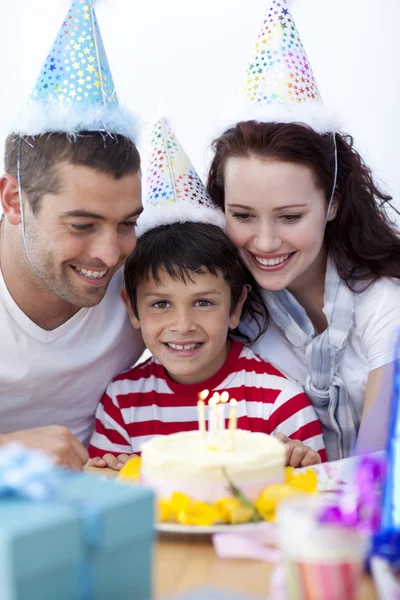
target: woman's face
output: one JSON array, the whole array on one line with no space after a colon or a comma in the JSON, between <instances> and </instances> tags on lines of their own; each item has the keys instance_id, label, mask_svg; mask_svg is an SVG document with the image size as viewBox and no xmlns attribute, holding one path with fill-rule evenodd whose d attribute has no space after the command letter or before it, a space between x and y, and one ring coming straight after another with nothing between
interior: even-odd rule
<instances>
[{"instance_id":1,"label":"woman's face","mask_svg":"<svg viewBox=\"0 0 400 600\"><path fill-rule=\"evenodd\" d=\"M225 208L227 223L227 234L240 251L243 260L259 285L266 290L279 290L285 288L295 291L323 276L325 255L323 244L327 203L323 193L316 184L311 170L303 165L275 160L261 160L253 156L244 158L228 158L225 167Z\"/></svg>"}]
</instances>

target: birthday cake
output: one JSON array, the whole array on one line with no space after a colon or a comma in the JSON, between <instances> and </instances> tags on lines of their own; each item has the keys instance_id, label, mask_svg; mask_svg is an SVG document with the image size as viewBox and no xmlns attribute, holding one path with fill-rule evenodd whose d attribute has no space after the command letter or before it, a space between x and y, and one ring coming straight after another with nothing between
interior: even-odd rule
<instances>
[{"instance_id":1,"label":"birthday cake","mask_svg":"<svg viewBox=\"0 0 400 600\"><path fill-rule=\"evenodd\" d=\"M180 492L195 500L211 503L231 495L230 483L237 487L249 499L255 501L263 490L272 483L284 482L285 450L284 445L276 438L263 433L254 433L238 429L234 433L234 442L210 446L201 431L185 432L154 438L142 446L140 478L143 485L151 487L159 498L168 498L175 492Z\"/></svg>"}]
</instances>

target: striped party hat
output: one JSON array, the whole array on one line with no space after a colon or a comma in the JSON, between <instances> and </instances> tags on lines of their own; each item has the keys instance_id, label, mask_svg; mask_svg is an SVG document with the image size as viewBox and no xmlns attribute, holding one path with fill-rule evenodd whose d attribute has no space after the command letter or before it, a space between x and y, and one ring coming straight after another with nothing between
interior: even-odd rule
<instances>
[{"instance_id":1,"label":"striped party hat","mask_svg":"<svg viewBox=\"0 0 400 600\"><path fill-rule=\"evenodd\" d=\"M320 133L332 132L338 129L337 120L323 104L316 80L288 4L288 0L268 0L268 7L259 33L256 40L246 72L243 86L229 115L235 122L250 120L269 122L294 122L305 123Z\"/></svg>"},{"instance_id":2,"label":"striped party hat","mask_svg":"<svg viewBox=\"0 0 400 600\"><path fill-rule=\"evenodd\" d=\"M135 140L136 136L136 118L120 106L94 8L94 0L76 0L73 1L47 57L31 94L28 105L24 107L16 121L14 128L16 132L22 135L38 135L53 131L75 134L84 131L98 131L111 134L120 134Z\"/></svg>"},{"instance_id":3,"label":"striped party hat","mask_svg":"<svg viewBox=\"0 0 400 600\"><path fill-rule=\"evenodd\" d=\"M138 236L148 230L161 225L187 221L209 223L224 227L225 221L223 212L214 205L189 158L167 121L163 118L156 123L152 132L151 147L147 176L147 196L144 211L138 221Z\"/></svg>"}]
</instances>

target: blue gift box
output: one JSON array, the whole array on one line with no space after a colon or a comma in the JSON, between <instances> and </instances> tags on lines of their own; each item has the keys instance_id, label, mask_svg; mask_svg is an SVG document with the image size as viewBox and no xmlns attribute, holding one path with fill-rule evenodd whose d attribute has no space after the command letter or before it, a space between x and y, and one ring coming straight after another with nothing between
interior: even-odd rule
<instances>
[{"instance_id":1,"label":"blue gift box","mask_svg":"<svg viewBox=\"0 0 400 600\"><path fill-rule=\"evenodd\" d=\"M117 484L113 481L102 480L92 475L67 473L59 476L54 486L52 498L43 502L5 496L0 498L0 600L151 600L151 576L152 548L154 536L154 499L151 491L138 486Z\"/></svg>"}]
</instances>

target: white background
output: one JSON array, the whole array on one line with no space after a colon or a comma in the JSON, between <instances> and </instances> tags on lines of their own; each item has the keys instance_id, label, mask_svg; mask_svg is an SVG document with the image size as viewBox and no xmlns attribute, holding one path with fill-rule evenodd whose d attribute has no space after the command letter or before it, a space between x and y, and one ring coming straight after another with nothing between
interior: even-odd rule
<instances>
[{"instance_id":1,"label":"white background","mask_svg":"<svg viewBox=\"0 0 400 600\"><path fill-rule=\"evenodd\" d=\"M97 14L115 83L121 100L132 109L137 110L148 124L163 112L170 118L177 134L201 176L205 177L209 156L208 147L212 138L216 120L240 86L253 43L269 0L98 0ZM400 167L398 141L400 130L398 111L400 88L400 0L298 0L291 8L312 65L325 103L342 115L346 130L354 135L357 146L380 180L394 197L396 206L400 210ZM0 141L1 147L9 128L9 117L19 103L26 99L69 6L68 0L0 0ZM145 164L148 150L148 138L144 134L140 146Z\"/></svg>"}]
</instances>

